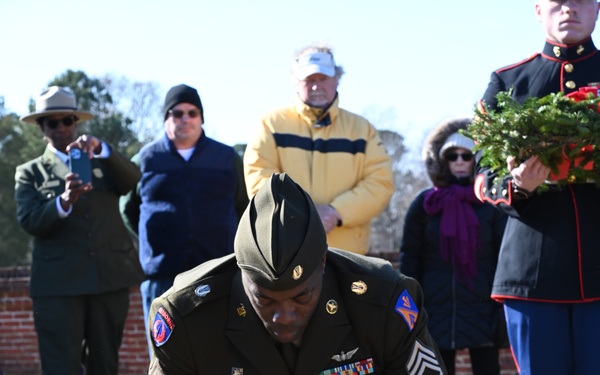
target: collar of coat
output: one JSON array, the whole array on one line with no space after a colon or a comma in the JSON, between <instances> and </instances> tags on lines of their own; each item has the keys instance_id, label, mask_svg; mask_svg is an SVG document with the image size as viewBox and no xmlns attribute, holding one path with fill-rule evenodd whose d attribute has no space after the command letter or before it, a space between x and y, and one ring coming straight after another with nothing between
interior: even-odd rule
<instances>
[{"instance_id":1,"label":"collar of coat","mask_svg":"<svg viewBox=\"0 0 600 375\"><path fill-rule=\"evenodd\" d=\"M575 61L589 57L597 52L597 50L591 38L590 37L578 43L569 45L561 44L548 40L546 42L542 53L546 58L563 62L564 61Z\"/></svg>"},{"instance_id":2,"label":"collar of coat","mask_svg":"<svg viewBox=\"0 0 600 375\"><path fill-rule=\"evenodd\" d=\"M344 306L337 280L333 272L326 271L324 275L323 288L320 299L308 326L304 332L302 347L299 351L297 364L294 373L308 374L321 372L334 353L331 348L338 348L350 332L352 328ZM231 341L261 373L289 374L287 367L280 355L275 342L267 332L244 292L239 272L233 281L229 312L229 325L225 333ZM335 300L340 304L335 314L326 313L326 306L329 300ZM242 317L237 312L237 307L241 304L245 306L246 314Z\"/></svg>"},{"instance_id":3,"label":"collar of coat","mask_svg":"<svg viewBox=\"0 0 600 375\"><path fill-rule=\"evenodd\" d=\"M45 150L41 157L42 162L46 169L49 174L46 178L49 179L56 179L64 180L67 173L69 173L69 169L66 163L67 157L64 161L62 156L60 156L56 153L47 145Z\"/></svg>"},{"instance_id":4,"label":"collar of coat","mask_svg":"<svg viewBox=\"0 0 600 375\"><path fill-rule=\"evenodd\" d=\"M303 119L305 121L312 126L327 126L335 122L339 113L339 96L337 93L335 98L328 108L323 109L312 107L304 103L298 96L296 97L295 110Z\"/></svg>"}]
</instances>

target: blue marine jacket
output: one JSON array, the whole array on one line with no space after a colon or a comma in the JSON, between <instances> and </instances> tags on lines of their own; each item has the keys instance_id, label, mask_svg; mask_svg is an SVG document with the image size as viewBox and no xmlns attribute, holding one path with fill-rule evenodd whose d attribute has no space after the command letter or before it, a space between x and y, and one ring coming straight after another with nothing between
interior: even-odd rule
<instances>
[{"instance_id":1,"label":"blue marine jacket","mask_svg":"<svg viewBox=\"0 0 600 375\"><path fill-rule=\"evenodd\" d=\"M492 294L496 299L513 298L547 302L583 302L600 300L600 209L600 189L593 183L572 184L562 187L551 186L549 191L533 194L526 200L513 195L510 177L495 182L496 172L478 165L476 169L476 192L482 199L495 205L510 215L501 248ZM562 45L547 41L543 51L517 64L503 68L493 73L488 88L483 97L483 101L492 108L496 107L495 97L498 92L513 89L512 96L522 103L527 97L542 97L551 93L562 91L567 94L586 86L596 86L600 84L600 54L590 38L573 45Z\"/></svg>"}]
</instances>

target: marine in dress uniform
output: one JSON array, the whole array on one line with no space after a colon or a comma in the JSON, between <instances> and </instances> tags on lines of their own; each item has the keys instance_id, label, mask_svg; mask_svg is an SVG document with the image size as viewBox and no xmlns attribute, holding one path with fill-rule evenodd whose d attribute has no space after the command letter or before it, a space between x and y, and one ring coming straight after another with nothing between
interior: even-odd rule
<instances>
[{"instance_id":1,"label":"marine in dress uniform","mask_svg":"<svg viewBox=\"0 0 600 375\"><path fill-rule=\"evenodd\" d=\"M561 187L550 185L549 190L542 193L530 192L517 187L512 176L496 180L497 174L489 168L477 166L475 190L480 199L491 203L509 214L492 291L492 297L505 303L510 340L517 364L522 374L598 374L595 356L598 352L600 332L600 250L600 191L595 183L577 183ZM589 36L575 44L562 44L548 39L542 51L525 60L492 73L491 80L482 100L491 109L496 109L496 94L513 89L512 96L521 103L529 97L540 97L561 91L568 94L581 88L600 85L600 54Z\"/></svg>"},{"instance_id":2,"label":"marine in dress uniform","mask_svg":"<svg viewBox=\"0 0 600 375\"><path fill-rule=\"evenodd\" d=\"M207 262L177 277L173 287L153 303L148 326L153 339L154 356L149 373L154 375L229 374L243 375L330 374L446 374L437 347L427 331L427 316L423 308L423 295L418 283L394 270L389 262L327 247L325 231L311 198L287 174L274 174L252 199L241 220L236 237L234 254Z\"/></svg>"}]
</instances>

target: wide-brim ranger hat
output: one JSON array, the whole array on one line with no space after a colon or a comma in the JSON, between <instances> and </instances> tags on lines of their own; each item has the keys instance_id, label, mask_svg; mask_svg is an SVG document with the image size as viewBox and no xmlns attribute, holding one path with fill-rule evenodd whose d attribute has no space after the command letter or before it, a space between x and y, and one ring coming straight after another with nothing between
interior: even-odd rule
<instances>
[{"instance_id":1,"label":"wide-brim ranger hat","mask_svg":"<svg viewBox=\"0 0 600 375\"><path fill-rule=\"evenodd\" d=\"M58 114L65 114L77 116L79 122L86 121L91 119L95 116L87 111L78 110L75 95L67 88L56 86L51 86L42 92L36 99L36 111L19 119L26 123L36 123L39 118L42 117Z\"/></svg>"},{"instance_id":2,"label":"wide-brim ranger hat","mask_svg":"<svg viewBox=\"0 0 600 375\"><path fill-rule=\"evenodd\" d=\"M319 73L331 77L335 76L336 72L336 66L332 54L325 52L312 51L314 52L305 52L296 59L293 70L294 75L297 79L302 80L313 74Z\"/></svg>"}]
</instances>

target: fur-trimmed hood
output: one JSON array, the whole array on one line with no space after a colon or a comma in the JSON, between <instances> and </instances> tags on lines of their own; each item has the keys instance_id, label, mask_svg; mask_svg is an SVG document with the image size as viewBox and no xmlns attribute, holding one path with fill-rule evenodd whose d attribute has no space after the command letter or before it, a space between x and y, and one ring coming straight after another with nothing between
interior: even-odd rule
<instances>
[{"instance_id":1,"label":"fur-trimmed hood","mask_svg":"<svg viewBox=\"0 0 600 375\"><path fill-rule=\"evenodd\" d=\"M426 171L433 185L437 187L449 186L452 176L448 168L447 162L440 160L439 152L448 137L454 133L456 133L461 129L466 129L473 119L470 118L453 118L444 121L435 127L428 136L423 146L422 153L422 157Z\"/></svg>"}]
</instances>

